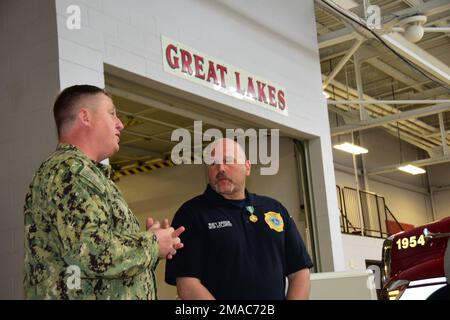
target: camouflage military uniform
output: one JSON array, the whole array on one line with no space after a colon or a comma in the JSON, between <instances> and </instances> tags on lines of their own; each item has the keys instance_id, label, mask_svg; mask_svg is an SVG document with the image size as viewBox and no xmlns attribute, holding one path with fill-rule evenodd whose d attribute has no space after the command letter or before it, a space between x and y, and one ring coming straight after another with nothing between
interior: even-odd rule
<instances>
[{"instance_id":1,"label":"camouflage military uniform","mask_svg":"<svg viewBox=\"0 0 450 320\"><path fill-rule=\"evenodd\" d=\"M43 163L33 178L26 198L25 209L25 248L24 285L26 297L30 299L156 299L156 287L154 271L158 261L158 246L156 236L149 232L140 231L137 219L128 207L120 191L110 179L110 167L92 161L77 148L67 144L59 144L56 151Z\"/></svg>"}]
</instances>

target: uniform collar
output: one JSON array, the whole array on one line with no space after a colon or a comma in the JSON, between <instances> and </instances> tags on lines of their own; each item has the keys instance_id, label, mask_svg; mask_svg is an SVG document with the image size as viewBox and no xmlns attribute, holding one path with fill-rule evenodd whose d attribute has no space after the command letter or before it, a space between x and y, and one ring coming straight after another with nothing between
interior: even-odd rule
<instances>
[{"instance_id":1,"label":"uniform collar","mask_svg":"<svg viewBox=\"0 0 450 320\"><path fill-rule=\"evenodd\" d=\"M232 205L240 207L247 206L253 206L258 204L257 201L255 194L251 193L246 189L245 190L245 201L242 202L238 200L230 200L225 198L220 194L218 193L208 184L204 193L203 194L207 201L213 205Z\"/></svg>"},{"instance_id":2,"label":"uniform collar","mask_svg":"<svg viewBox=\"0 0 450 320\"><path fill-rule=\"evenodd\" d=\"M59 151L71 151L75 153L78 156L91 163L101 171L106 177L110 178L111 176L111 167L110 165L106 165L99 162L94 161L86 156L86 154L81 151L77 146L71 144L63 143L58 143L56 150Z\"/></svg>"},{"instance_id":3,"label":"uniform collar","mask_svg":"<svg viewBox=\"0 0 450 320\"><path fill-rule=\"evenodd\" d=\"M59 151L63 150L66 151L73 151L77 153L81 153L79 154L87 158L81 150L77 147L71 144L65 143L58 143L56 150Z\"/></svg>"}]
</instances>

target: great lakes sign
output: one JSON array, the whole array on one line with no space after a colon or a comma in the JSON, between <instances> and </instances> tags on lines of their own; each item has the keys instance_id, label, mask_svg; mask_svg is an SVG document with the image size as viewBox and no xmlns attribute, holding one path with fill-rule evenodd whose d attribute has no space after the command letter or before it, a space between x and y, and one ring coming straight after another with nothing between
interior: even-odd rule
<instances>
[{"instance_id":1,"label":"great lakes sign","mask_svg":"<svg viewBox=\"0 0 450 320\"><path fill-rule=\"evenodd\" d=\"M228 95L235 97L287 116L288 110L285 89L274 83L224 62L185 45L162 36L163 64L165 71L174 75L216 90Z\"/></svg>"}]
</instances>

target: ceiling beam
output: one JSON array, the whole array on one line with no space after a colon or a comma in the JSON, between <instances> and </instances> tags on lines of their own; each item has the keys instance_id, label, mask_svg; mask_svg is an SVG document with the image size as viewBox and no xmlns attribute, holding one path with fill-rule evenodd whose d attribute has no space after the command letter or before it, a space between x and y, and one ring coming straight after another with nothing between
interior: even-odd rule
<instances>
[{"instance_id":1,"label":"ceiling beam","mask_svg":"<svg viewBox=\"0 0 450 320\"><path fill-rule=\"evenodd\" d=\"M450 68L445 64L427 52L417 45L410 42L404 38L401 34L394 32L390 33L381 35L381 38L385 41L390 44L391 48L416 65L420 67L440 80L446 84L450 86Z\"/></svg>"},{"instance_id":2,"label":"ceiling beam","mask_svg":"<svg viewBox=\"0 0 450 320\"><path fill-rule=\"evenodd\" d=\"M377 58L384 55L389 54L391 51L386 48L378 46L374 46L368 42L366 42L364 46L362 46L358 52L359 52L360 57L359 57L361 62L364 62L369 59L373 58ZM346 49L344 52L344 50L339 52L333 53L329 55L320 57L321 62L336 58L337 57L342 56L346 53Z\"/></svg>"},{"instance_id":3,"label":"ceiling beam","mask_svg":"<svg viewBox=\"0 0 450 320\"><path fill-rule=\"evenodd\" d=\"M425 91L425 88L421 82L417 79L412 78L401 71L393 67L389 64L379 59L378 56L382 53L377 50L369 50L372 48L368 48L365 46L360 48L358 51L359 56L362 57L361 62L365 62L370 66L375 68L379 70L385 74L406 85L410 88L412 88L419 92ZM343 51L338 53L334 54L321 58L321 62L336 58L343 55Z\"/></svg>"},{"instance_id":4,"label":"ceiling beam","mask_svg":"<svg viewBox=\"0 0 450 320\"><path fill-rule=\"evenodd\" d=\"M226 121L220 120L204 115L200 115L196 112L190 111L186 108L187 103L184 103L182 107L181 104L182 103L174 102L170 104L139 94L135 93L115 87L111 86L107 86L107 91L112 94L126 99L156 108L162 110L166 112L173 113L186 118L196 121L200 120L206 123L219 128L232 128L236 125Z\"/></svg>"},{"instance_id":5,"label":"ceiling beam","mask_svg":"<svg viewBox=\"0 0 450 320\"><path fill-rule=\"evenodd\" d=\"M355 33L354 29L348 26L347 27L321 35L318 38L319 45L319 49L321 49L327 47L354 39L360 36Z\"/></svg>"},{"instance_id":6,"label":"ceiling beam","mask_svg":"<svg viewBox=\"0 0 450 320\"><path fill-rule=\"evenodd\" d=\"M317 32L320 35L327 34L325 33L330 32L330 29L327 27L323 25L316 20Z\"/></svg>"},{"instance_id":7,"label":"ceiling beam","mask_svg":"<svg viewBox=\"0 0 450 320\"><path fill-rule=\"evenodd\" d=\"M376 181L395 186L399 187L403 189L412 191L426 195L428 195L429 194L428 189L421 187L416 186L411 184L402 182L395 180L382 176L377 176L373 175L370 180ZM344 165L334 162L334 166L335 170L352 174L353 175L355 174L354 170L352 167L348 167ZM361 170L360 171L359 169L357 173L359 177L361 174Z\"/></svg>"},{"instance_id":8,"label":"ceiling beam","mask_svg":"<svg viewBox=\"0 0 450 320\"><path fill-rule=\"evenodd\" d=\"M123 145L132 144L136 142L142 141L150 139L154 137L158 137L173 133L173 130L167 130L169 131L165 131L150 135L149 138L143 137L139 137L135 139L128 140L124 142L121 142L121 146ZM194 133L194 130L192 129L193 125L191 125L187 127L182 128L192 132L190 133ZM179 127L176 129L181 128L183 127Z\"/></svg>"},{"instance_id":9,"label":"ceiling beam","mask_svg":"<svg viewBox=\"0 0 450 320\"><path fill-rule=\"evenodd\" d=\"M323 82L322 88L325 89L328 85L335 77L341 70L352 56L356 52L363 42L363 40L361 39L357 39L350 49L349 49L345 55L338 63L335 67Z\"/></svg>"},{"instance_id":10,"label":"ceiling beam","mask_svg":"<svg viewBox=\"0 0 450 320\"><path fill-rule=\"evenodd\" d=\"M432 0L425 3L422 3L415 7L395 12L385 17L382 25L384 30L375 31L383 40L390 45L391 49L404 56L413 63L442 81L446 84L450 84L450 68L430 54L416 45L408 41L400 34L393 32L386 34L384 32L389 31L403 18L417 14L421 14L429 16L450 10L450 1L446 0ZM347 17L351 16L361 22L361 18L356 15L352 12L347 11L346 14L342 13L336 4L325 1L326 5L331 7L341 16ZM374 35L369 33L367 29L359 28L354 31L368 38ZM365 60L363 55L360 60ZM320 0L318 3L321 4Z\"/></svg>"},{"instance_id":11,"label":"ceiling beam","mask_svg":"<svg viewBox=\"0 0 450 320\"><path fill-rule=\"evenodd\" d=\"M434 132L436 133L431 133L424 136L427 137L437 137L443 134L440 132ZM448 130L444 131L445 136L446 135L449 135L450 134L450 130Z\"/></svg>"},{"instance_id":12,"label":"ceiling beam","mask_svg":"<svg viewBox=\"0 0 450 320\"><path fill-rule=\"evenodd\" d=\"M407 104L411 105L422 104L429 104L433 103L437 104L446 103L450 103L450 100L446 99L447 100L441 99L443 100L379 100L373 99L375 100L327 100L327 103L331 105L346 105L369 104L377 104L396 105L400 105Z\"/></svg>"},{"instance_id":13,"label":"ceiling beam","mask_svg":"<svg viewBox=\"0 0 450 320\"><path fill-rule=\"evenodd\" d=\"M400 122L397 127L394 123L383 125L383 129L393 136L398 137L399 129L401 132L401 139L431 154L433 148L440 144L439 138L427 138L423 135L439 131L434 127L429 125L418 119L410 119ZM333 89L327 89L329 94L335 94L337 99L357 99L357 92L354 88L345 86L345 85L333 79L331 85L333 85ZM366 108L370 116L375 118L392 114L396 114L400 111L391 105L381 104L374 105L369 104ZM346 110L349 115L352 111L348 112L350 110L355 110L346 105L336 105L336 107L343 110ZM375 100L370 96L365 94L364 97L365 100ZM329 105L330 108L333 105Z\"/></svg>"},{"instance_id":14,"label":"ceiling beam","mask_svg":"<svg viewBox=\"0 0 450 320\"><path fill-rule=\"evenodd\" d=\"M134 136L138 137L143 138L150 141L156 141L168 144L174 144L178 142L176 141L166 140L142 133L134 131L127 129L123 129L122 132L123 133Z\"/></svg>"},{"instance_id":15,"label":"ceiling beam","mask_svg":"<svg viewBox=\"0 0 450 320\"><path fill-rule=\"evenodd\" d=\"M450 2L447 0L433 0L415 6L411 8L406 9L394 12L383 18L382 23L383 29L387 30L396 25L403 18L419 14L429 16L435 15L450 9Z\"/></svg>"},{"instance_id":16,"label":"ceiling beam","mask_svg":"<svg viewBox=\"0 0 450 320\"><path fill-rule=\"evenodd\" d=\"M120 114L126 115L126 116L138 119L163 126L165 126L170 128L177 129L181 127L172 124L154 119L139 115L133 113L118 109L117 112Z\"/></svg>"},{"instance_id":17,"label":"ceiling beam","mask_svg":"<svg viewBox=\"0 0 450 320\"><path fill-rule=\"evenodd\" d=\"M400 163L402 164L391 165L380 167L368 170L368 175L375 175L396 171L398 171L398 167L408 165L413 165L419 167L427 166L432 165L448 162L450 162L450 155L441 155L443 156L434 157L426 159L419 160L408 162Z\"/></svg>"},{"instance_id":18,"label":"ceiling beam","mask_svg":"<svg viewBox=\"0 0 450 320\"><path fill-rule=\"evenodd\" d=\"M418 91L424 91L424 87L417 83L417 80L413 80L415 79L409 77L403 73L384 62L376 58L372 58L366 61L366 62L372 66L402 83L406 85L410 86Z\"/></svg>"},{"instance_id":19,"label":"ceiling beam","mask_svg":"<svg viewBox=\"0 0 450 320\"><path fill-rule=\"evenodd\" d=\"M425 100L445 95L449 96L450 94L450 90L447 89L442 87L435 87L437 88L428 89L428 90L417 93L396 93L396 97L403 100Z\"/></svg>"},{"instance_id":20,"label":"ceiling beam","mask_svg":"<svg viewBox=\"0 0 450 320\"><path fill-rule=\"evenodd\" d=\"M407 4L411 7L417 7L423 5L423 0L402 0L403 2Z\"/></svg>"},{"instance_id":21,"label":"ceiling beam","mask_svg":"<svg viewBox=\"0 0 450 320\"><path fill-rule=\"evenodd\" d=\"M331 135L334 136L372 128L377 127L394 122L405 120L412 118L416 118L439 113L441 112L450 111L450 102L445 104L438 104L431 106L398 113L387 116L377 118L373 118L356 123L333 128L331 130Z\"/></svg>"}]
</instances>

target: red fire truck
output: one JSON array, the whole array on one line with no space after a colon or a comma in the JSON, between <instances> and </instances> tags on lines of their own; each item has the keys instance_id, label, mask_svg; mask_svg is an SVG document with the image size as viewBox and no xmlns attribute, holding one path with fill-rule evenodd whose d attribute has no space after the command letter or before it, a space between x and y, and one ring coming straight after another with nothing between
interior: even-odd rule
<instances>
[{"instance_id":1,"label":"red fire truck","mask_svg":"<svg viewBox=\"0 0 450 320\"><path fill-rule=\"evenodd\" d=\"M441 220L406 231L401 232L391 236L384 242L382 255L383 259L382 281L383 283L382 294L383 298L392 300L425 299L450 299L450 216Z\"/></svg>"}]
</instances>

